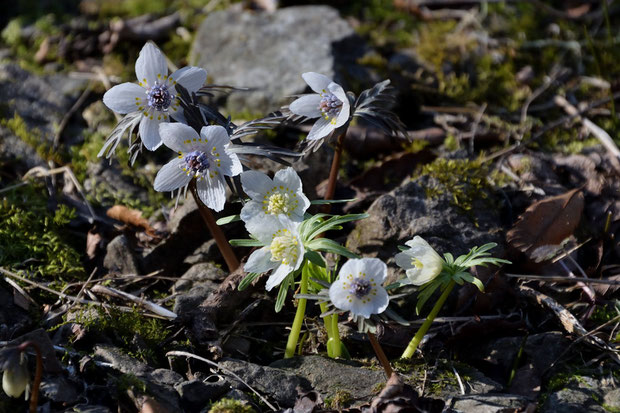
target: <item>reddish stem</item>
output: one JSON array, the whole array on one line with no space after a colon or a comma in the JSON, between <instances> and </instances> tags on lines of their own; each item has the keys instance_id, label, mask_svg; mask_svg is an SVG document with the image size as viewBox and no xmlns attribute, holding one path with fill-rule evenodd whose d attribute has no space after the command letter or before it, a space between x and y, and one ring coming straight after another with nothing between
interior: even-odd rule
<instances>
[{"instance_id":1,"label":"reddish stem","mask_svg":"<svg viewBox=\"0 0 620 413\"><path fill-rule=\"evenodd\" d=\"M219 249L228 267L230 273L234 272L238 268L240 264L232 248L221 229L217 224L215 218L210 210L200 199L197 193L195 182L195 180L192 180L189 185L190 190L197 205L201 215L208 228L216 242Z\"/></svg>"},{"instance_id":2,"label":"reddish stem","mask_svg":"<svg viewBox=\"0 0 620 413\"><path fill-rule=\"evenodd\" d=\"M335 152L330 171L327 188L325 193L324 200L332 200L335 192L339 169L340 169L340 160L344 145L344 140L346 133L346 129L343 133L338 136L336 143ZM331 209L331 204L325 204L322 208L322 213L330 213Z\"/></svg>"},{"instance_id":3,"label":"reddish stem","mask_svg":"<svg viewBox=\"0 0 620 413\"><path fill-rule=\"evenodd\" d=\"M41 354L40 347L35 342L31 341L26 341L18 346L19 351L21 352L25 351L26 348L31 347L34 349L36 356L36 366L35 377L33 383L31 396L29 406L29 413L36 413L38 404L39 387L42 379L43 367L42 352Z\"/></svg>"},{"instance_id":4,"label":"reddish stem","mask_svg":"<svg viewBox=\"0 0 620 413\"><path fill-rule=\"evenodd\" d=\"M375 335L371 332L367 332L367 335L372 346L375 352L377 357L381 364L388 378L390 378L393 372L390 363L385 354Z\"/></svg>"}]
</instances>

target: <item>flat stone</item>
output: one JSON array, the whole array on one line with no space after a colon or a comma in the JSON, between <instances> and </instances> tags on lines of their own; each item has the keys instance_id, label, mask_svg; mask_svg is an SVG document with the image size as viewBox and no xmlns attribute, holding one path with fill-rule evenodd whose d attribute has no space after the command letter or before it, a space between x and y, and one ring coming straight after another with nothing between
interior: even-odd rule
<instances>
[{"instance_id":1,"label":"flat stone","mask_svg":"<svg viewBox=\"0 0 620 413\"><path fill-rule=\"evenodd\" d=\"M244 11L236 8L211 13L201 23L191 49L190 64L206 68L210 82L240 87L250 87L252 91L233 93L228 99L228 106L231 111L247 111L265 113L275 110L290 96L304 92L306 85L300 74L311 71L323 74L342 84L345 79L339 75L344 74L354 79L364 79L365 70L355 62L365 53L364 43L356 34L347 21L340 17L336 9L326 6L296 6L282 8L273 13Z\"/></svg>"},{"instance_id":2,"label":"flat stone","mask_svg":"<svg viewBox=\"0 0 620 413\"><path fill-rule=\"evenodd\" d=\"M603 413L608 411L599 404L604 398L602 386L599 381L593 378L584 376L574 376L566 385L563 389L550 394L541 411L543 413L584 413L588 412L597 413Z\"/></svg>"},{"instance_id":3,"label":"flat stone","mask_svg":"<svg viewBox=\"0 0 620 413\"><path fill-rule=\"evenodd\" d=\"M204 407L210 402L217 400L221 396L229 390L228 383L224 380L213 383L209 382L204 382L200 380L192 380L177 384L175 387L181 398L181 402L187 411L198 411Z\"/></svg>"},{"instance_id":4,"label":"flat stone","mask_svg":"<svg viewBox=\"0 0 620 413\"><path fill-rule=\"evenodd\" d=\"M318 356L306 356L280 360L271 364L270 366L289 370L309 381L313 390L318 391L323 399L332 398L339 392L347 392L353 400L358 400L362 403L369 401L372 397L376 396L386 380L383 370L373 370L365 367L359 363L341 360L335 360Z\"/></svg>"},{"instance_id":5,"label":"flat stone","mask_svg":"<svg viewBox=\"0 0 620 413\"><path fill-rule=\"evenodd\" d=\"M307 391L312 388L308 380L285 369L263 366L239 360L228 359L220 362L220 366L233 372L262 394L274 399L281 407L290 407L294 406L297 396L297 388ZM227 379L232 386L245 392L248 390L246 386L233 378L227 376Z\"/></svg>"},{"instance_id":6,"label":"flat stone","mask_svg":"<svg viewBox=\"0 0 620 413\"><path fill-rule=\"evenodd\" d=\"M482 395L462 396L453 398L447 412L452 413L504 413L510 411L523 411L530 402L527 398L519 396L507 394L480 394Z\"/></svg>"},{"instance_id":7,"label":"flat stone","mask_svg":"<svg viewBox=\"0 0 620 413\"><path fill-rule=\"evenodd\" d=\"M139 274L137 259L134 255L127 239L123 234L116 237L108 244L106 253L103 264L108 271L123 274Z\"/></svg>"}]
</instances>

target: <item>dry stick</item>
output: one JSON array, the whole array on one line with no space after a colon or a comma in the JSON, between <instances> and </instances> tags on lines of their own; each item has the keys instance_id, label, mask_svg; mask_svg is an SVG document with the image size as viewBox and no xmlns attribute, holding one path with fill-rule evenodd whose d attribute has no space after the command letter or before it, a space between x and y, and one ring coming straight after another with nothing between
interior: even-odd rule
<instances>
[{"instance_id":1,"label":"dry stick","mask_svg":"<svg viewBox=\"0 0 620 413\"><path fill-rule=\"evenodd\" d=\"M375 352L377 357L381 364L388 378L390 378L393 372L390 363L385 354L375 335L371 332L367 332L367 335L372 346Z\"/></svg>"},{"instance_id":2,"label":"dry stick","mask_svg":"<svg viewBox=\"0 0 620 413\"><path fill-rule=\"evenodd\" d=\"M42 356L40 348L35 342L31 341L26 341L18 346L19 351L22 352L28 347L32 347L34 349L36 356L36 367L35 376L33 384L32 392L29 405L29 413L36 413L37 411L39 389L42 378L43 366Z\"/></svg>"},{"instance_id":3,"label":"dry stick","mask_svg":"<svg viewBox=\"0 0 620 413\"><path fill-rule=\"evenodd\" d=\"M235 271L239 267L240 263L233 250L220 227L218 226L212 213L208 207L203 204L198 195L196 187L195 178L189 184L190 191L197 205L201 215L204 221L216 242L219 249L231 273Z\"/></svg>"}]
</instances>

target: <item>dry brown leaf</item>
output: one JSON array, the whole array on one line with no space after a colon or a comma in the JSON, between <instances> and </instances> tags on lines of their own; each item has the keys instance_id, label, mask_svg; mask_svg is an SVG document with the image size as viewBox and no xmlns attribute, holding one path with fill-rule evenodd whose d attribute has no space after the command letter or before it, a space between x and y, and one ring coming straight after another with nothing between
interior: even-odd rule
<instances>
[{"instance_id":1,"label":"dry brown leaf","mask_svg":"<svg viewBox=\"0 0 620 413\"><path fill-rule=\"evenodd\" d=\"M131 209L121 205L115 205L107 210L106 215L111 218L122 222L128 225L136 227L141 228L148 234L154 237L158 237L157 236L154 229L150 225L146 219L142 218L142 214L139 210Z\"/></svg>"},{"instance_id":2,"label":"dry brown leaf","mask_svg":"<svg viewBox=\"0 0 620 413\"><path fill-rule=\"evenodd\" d=\"M507 233L507 240L509 245L524 253L536 262L540 262L546 258L541 251L553 250L552 246L558 246L573 233L580 221L584 205L584 197L580 187L563 194L541 200L533 204L521 215L516 223Z\"/></svg>"}]
</instances>

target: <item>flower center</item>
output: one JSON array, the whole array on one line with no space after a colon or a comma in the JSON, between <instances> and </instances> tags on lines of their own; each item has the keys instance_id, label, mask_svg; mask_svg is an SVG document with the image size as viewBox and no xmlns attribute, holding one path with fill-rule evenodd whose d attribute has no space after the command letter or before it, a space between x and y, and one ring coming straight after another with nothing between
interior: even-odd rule
<instances>
[{"instance_id":1,"label":"flower center","mask_svg":"<svg viewBox=\"0 0 620 413\"><path fill-rule=\"evenodd\" d=\"M147 90L147 98L149 107L150 107L158 111L167 111L174 97L169 91L167 85L156 82L153 86Z\"/></svg>"},{"instance_id":2,"label":"flower center","mask_svg":"<svg viewBox=\"0 0 620 413\"><path fill-rule=\"evenodd\" d=\"M328 119L332 117L337 117L338 113L339 114L343 104L334 94L328 92L321 94L322 98L319 105L319 109L322 113L325 118Z\"/></svg>"},{"instance_id":3,"label":"flower center","mask_svg":"<svg viewBox=\"0 0 620 413\"><path fill-rule=\"evenodd\" d=\"M275 235L270 245L271 261L280 262L285 265L289 265L297 261L298 255L297 248L298 240L287 230L280 230Z\"/></svg>"},{"instance_id":4,"label":"flower center","mask_svg":"<svg viewBox=\"0 0 620 413\"><path fill-rule=\"evenodd\" d=\"M359 300L366 296L371 292L372 286L370 281L364 278L354 278L350 283L348 289L349 293L355 295Z\"/></svg>"},{"instance_id":5,"label":"flower center","mask_svg":"<svg viewBox=\"0 0 620 413\"><path fill-rule=\"evenodd\" d=\"M417 269L421 269L425 266L424 265L418 258L412 258L411 263L411 265L415 267Z\"/></svg>"},{"instance_id":6,"label":"flower center","mask_svg":"<svg viewBox=\"0 0 620 413\"><path fill-rule=\"evenodd\" d=\"M276 214L286 213L289 211L289 207L290 197L288 193L277 193L269 196L269 201L267 207L267 213L272 214L278 215Z\"/></svg>"},{"instance_id":7,"label":"flower center","mask_svg":"<svg viewBox=\"0 0 620 413\"><path fill-rule=\"evenodd\" d=\"M188 173L192 172L195 174L202 174L204 171L209 169L210 165L209 159L207 155L203 152L199 151L193 151L185 155L184 160L186 165L185 168Z\"/></svg>"}]
</instances>

